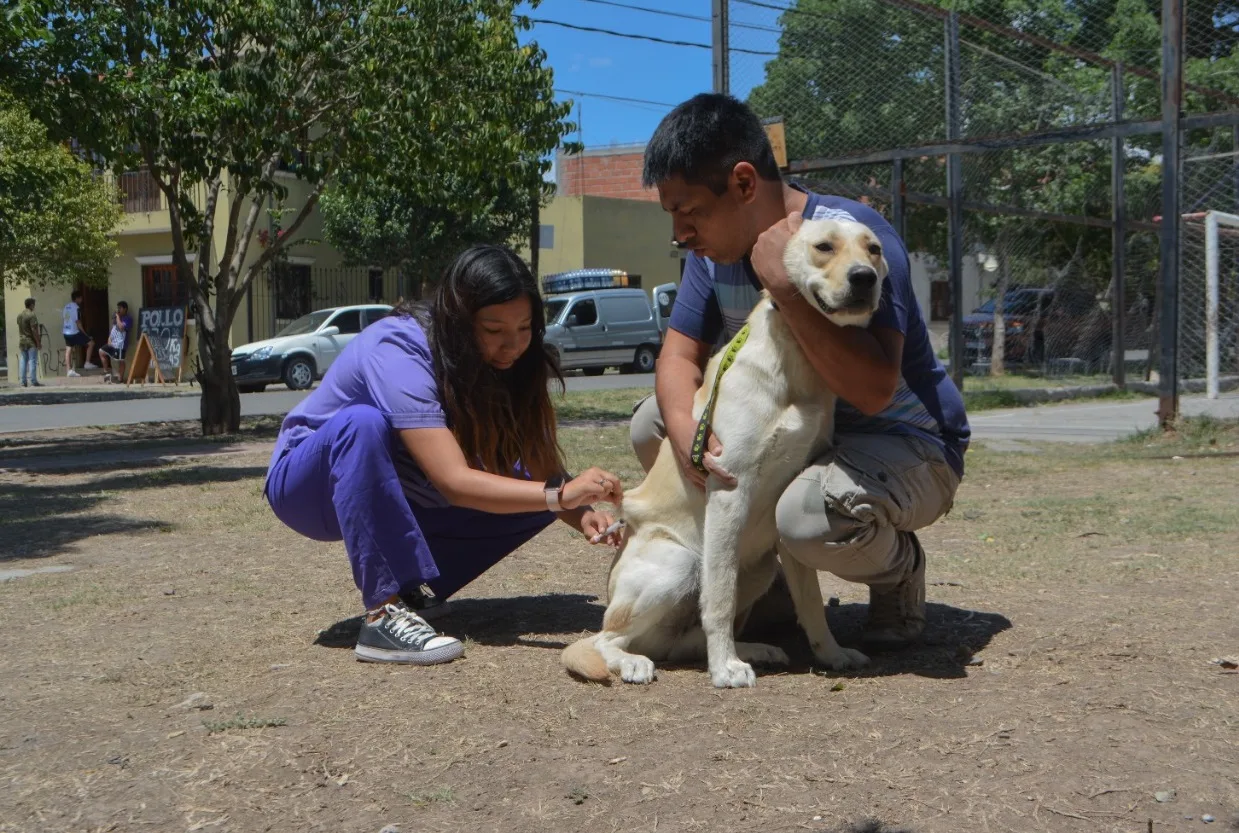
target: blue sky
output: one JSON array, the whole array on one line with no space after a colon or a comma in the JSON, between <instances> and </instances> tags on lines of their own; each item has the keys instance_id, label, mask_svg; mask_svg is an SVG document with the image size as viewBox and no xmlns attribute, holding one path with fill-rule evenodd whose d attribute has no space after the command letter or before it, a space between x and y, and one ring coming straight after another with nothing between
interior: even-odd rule
<instances>
[{"instance_id":1,"label":"blue sky","mask_svg":"<svg viewBox=\"0 0 1239 833\"><path fill-rule=\"evenodd\" d=\"M521 40L535 39L547 53L549 66L553 67L558 99L575 101L572 120L581 124L579 139L586 147L646 141L670 106L712 87L711 50L649 42L537 23ZM619 3L655 9L671 14L659 14L618 7L593 0L545 0L535 9L523 6L521 12L532 18L709 45L711 38L711 0L614 0ZM750 85L761 81L761 58L741 58L741 65L733 58L733 78L748 83L731 91L743 97ZM733 19L773 24L775 13L754 7L737 7L733 2ZM773 34L747 29L732 35L743 37L745 46L773 50L776 42ZM641 100L655 104L607 99L599 96ZM692 15L704 20L689 20L670 15ZM576 95L569 90L592 95Z\"/></svg>"}]
</instances>

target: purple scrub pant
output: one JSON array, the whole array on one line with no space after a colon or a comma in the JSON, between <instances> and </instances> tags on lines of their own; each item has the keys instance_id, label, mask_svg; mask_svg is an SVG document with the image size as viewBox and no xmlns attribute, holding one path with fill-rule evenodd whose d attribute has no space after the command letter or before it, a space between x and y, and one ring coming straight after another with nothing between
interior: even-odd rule
<instances>
[{"instance_id":1,"label":"purple scrub pant","mask_svg":"<svg viewBox=\"0 0 1239 833\"><path fill-rule=\"evenodd\" d=\"M441 600L448 598L547 527L556 517L548 511L513 514L494 514L461 507L421 506L405 496L392 456L399 438L379 411L365 404L346 407L311 435L284 452L270 467L265 494L276 516L295 532L318 541L343 541L366 609L373 609L395 594L411 591L425 582Z\"/></svg>"}]
</instances>

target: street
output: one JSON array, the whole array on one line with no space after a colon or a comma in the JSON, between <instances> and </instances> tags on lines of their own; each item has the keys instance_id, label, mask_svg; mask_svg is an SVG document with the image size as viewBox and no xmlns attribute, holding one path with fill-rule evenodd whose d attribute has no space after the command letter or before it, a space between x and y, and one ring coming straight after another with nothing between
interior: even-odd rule
<instances>
[{"instance_id":1,"label":"street","mask_svg":"<svg viewBox=\"0 0 1239 833\"><path fill-rule=\"evenodd\" d=\"M995 442L1012 448L1021 441L1105 442L1157 425L1155 398L1134 401L1052 405L985 411L970 416L974 440ZM200 399L195 395L166 398L44 405L6 406L0 409L0 434L52 429L197 419ZM278 415L285 414L308 394L304 391L294 392L278 388L266 393L241 395L243 416ZM569 376L566 381L569 391L652 388L653 374L631 375L608 374L600 377ZM1207 414L1218 417L1239 418L1239 392L1230 392L1213 401L1197 395L1181 398L1181 411L1185 415Z\"/></svg>"},{"instance_id":2,"label":"street","mask_svg":"<svg viewBox=\"0 0 1239 833\"><path fill-rule=\"evenodd\" d=\"M1087 443L1111 441L1157 425L1157 399L1149 398L1124 402L1068 404L985 411L969 417L974 439L996 443L1012 443L1020 441L1049 441ZM1239 418L1239 392L1230 392L1212 401L1202 396L1183 396L1180 401L1180 413L1186 416L1208 415L1219 418Z\"/></svg>"},{"instance_id":3,"label":"street","mask_svg":"<svg viewBox=\"0 0 1239 833\"><path fill-rule=\"evenodd\" d=\"M95 402L79 402L51 405L10 405L0 408L0 434L41 430L198 419L199 415L199 396L193 396ZM241 395L242 416L283 415L308 395L308 391L289 391L281 386L268 392ZM568 391L604 390L628 388L653 388L653 374L624 375L611 373L597 377L567 376L566 381Z\"/></svg>"}]
</instances>

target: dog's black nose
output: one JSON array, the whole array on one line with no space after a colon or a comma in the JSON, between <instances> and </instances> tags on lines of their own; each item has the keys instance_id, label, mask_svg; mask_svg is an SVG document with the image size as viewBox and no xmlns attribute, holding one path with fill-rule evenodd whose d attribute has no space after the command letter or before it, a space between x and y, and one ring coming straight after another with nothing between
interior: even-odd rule
<instances>
[{"instance_id":1,"label":"dog's black nose","mask_svg":"<svg viewBox=\"0 0 1239 833\"><path fill-rule=\"evenodd\" d=\"M877 273L872 267L861 265L857 265L850 268L847 274L850 287L854 290L866 290L871 289L877 284Z\"/></svg>"}]
</instances>

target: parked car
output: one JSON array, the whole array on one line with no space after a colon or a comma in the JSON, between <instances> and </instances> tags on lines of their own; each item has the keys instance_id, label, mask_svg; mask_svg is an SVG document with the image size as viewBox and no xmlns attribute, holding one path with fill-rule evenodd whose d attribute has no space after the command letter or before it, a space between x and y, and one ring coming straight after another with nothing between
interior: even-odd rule
<instances>
[{"instance_id":1,"label":"parked car","mask_svg":"<svg viewBox=\"0 0 1239 833\"><path fill-rule=\"evenodd\" d=\"M1046 288L1015 288L1007 289L1004 295L1003 317L1005 329L1004 360L1013 363L1040 363L1045 357L1045 325L1054 297L1054 290ZM966 365L988 360L992 353L994 319L996 299L990 299L963 318Z\"/></svg>"},{"instance_id":2,"label":"parked car","mask_svg":"<svg viewBox=\"0 0 1239 833\"><path fill-rule=\"evenodd\" d=\"M1082 285L1061 283L1055 288L1014 287L1006 292L1004 305L1005 343L1004 360L1010 364L1049 365L1071 368L1073 372L1089 373L1103 371L1110 366L1112 339L1110 313L1099 305L1099 299L1091 288ZM968 365L989 361L992 354L995 300L990 299L964 318L965 356ZM1139 339L1128 339L1128 349L1138 348Z\"/></svg>"},{"instance_id":3,"label":"parked car","mask_svg":"<svg viewBox=\"0 0 1239 833\"><path fill-rule=\"evenodd\" d=\"M311 312L289 323L272 338L239 346L232 351L231 366L240 391L244 393L263 391L268 384L282 382L293 390L305 389L322 376L346 345L368 325L386 316L392 309L391 305L368 304L336 307Z\"/></svg>"},{"instance_id":4,"label":"parked car","mask_svg":"<svg viewBox=\"0 0 1239 833\"><path fill-rule=\"evenodd\" d=\"M550 295L545 300L547 327L545 342L558 356L562 369L581 369L588 375L601 375L607 367L616 367L626 373L648 373L653 371L676 294L676 284L666 284L653 289L656 305L651 305L649 297L643 289L626 288L586 290Z\"/></svg>"}]
</instances>

